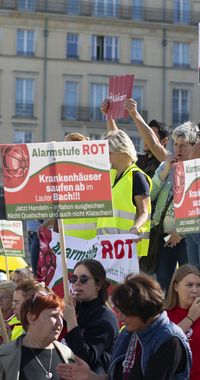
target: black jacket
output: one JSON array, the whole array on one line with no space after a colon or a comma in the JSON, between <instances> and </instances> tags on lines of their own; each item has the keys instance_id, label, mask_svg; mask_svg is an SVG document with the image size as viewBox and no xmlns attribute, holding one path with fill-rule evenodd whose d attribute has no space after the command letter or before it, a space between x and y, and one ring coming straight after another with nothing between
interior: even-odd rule
<instances>
[{"instance_id":1,"label":"black jacket","mask_svg":"<svg viewBox=\"0 0 200 380\"><path fill-rule=\"evenodd\" d=\"M118 333L118 324L115 316L111 310L101 303L100 299L98 298L88 302L83 302L77 306L77 316L78 326L76 327L66 334L65 338L66 344L70 347L74 354L78 356L88 363L91 369L97 373L107 373L111 357L113 346L116 340Z\"/></svg>"}]
</instances>

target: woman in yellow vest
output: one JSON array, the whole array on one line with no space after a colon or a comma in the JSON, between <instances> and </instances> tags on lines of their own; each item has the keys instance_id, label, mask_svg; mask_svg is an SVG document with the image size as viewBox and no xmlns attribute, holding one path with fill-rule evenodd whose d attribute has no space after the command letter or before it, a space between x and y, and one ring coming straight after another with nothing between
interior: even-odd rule
<instances>
[{"instance_id":1,"label":"woman in yellow vest","mask_svg":"<svg viewBox=\"0 0 200 380\"><path fill-rule=\"evenodd\" d=\"M23 329L20 322L16 317L17 316L13 313L12 306L12 302L13 296L16 286L16 284L12 281L5 281L1 283L0 284L0 306L7 333L9 339L12 339L12 336L14 329L19 333L19 335L22 333ZM4 343L3 342L3 335L2 337L0 333L0 344Z\"/></svg>"},{"instance_id":2,"label":"woman in yellow vest","mask_svg":"<svg viewBox=\"0 0 200 380\"><path fill-rule=\"evenodd\" d=\"M136 166L137 156L135 148L130 138L124 131L118 129L109 132L105 139L108 139L111 167L111 180L112 190L113 212L113 217L99 218L97 224L98 234L121 234L132 233L139 236L139 240L137 247L137 256L146 256L148 251L150 225L151 203L150 199L151 179L140 169Z\"/></svg>"}]
</instances>

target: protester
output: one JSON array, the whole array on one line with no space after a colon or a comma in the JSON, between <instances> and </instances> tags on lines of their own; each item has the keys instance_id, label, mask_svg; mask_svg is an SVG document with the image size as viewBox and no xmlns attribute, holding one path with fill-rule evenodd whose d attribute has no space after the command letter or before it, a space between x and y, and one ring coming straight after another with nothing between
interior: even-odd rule
<instances>
[{"instance_id":1,"label":"protester","mask_svg":"<svg viewBox=\"0 0 200 380\"><path fill-rule=\"evenodd\" d=\"M126 99L124 103L124 108L129 111L129 115L133 120L135 125L140 135L144 142L148 147L152 154L161 162L166 160L169 154L169 153L165 146L161 144L157 135L154 131L144 120L140 114L137 108L137 103L135 100L131 99Z\"/></svg>"},{"instance_id":2,"label":"protester","mask_svg":"<svg viewBox=\"0 0 200 380\"><path fill-rule=\"evenodd\" d=\"M41 225L43 222L43 220L28 220L27 223L28 243L29 249L31 256L31 266L33 270L34 275L36 276L37 274L37 267L40 249L38 233L39 233L39 229Z\"/></svg>"},{"instance_id":3,"label":"protester","mask_svg":"<svg viewBox=\"0 0 200 380\"><path fill-rule=\"evenodd\" d=\"M117 287L113 294L113 302L125 324L126 328L120 333L113 354L109 369L108 375L100 376L92 372L84 362L78 359L74 365L58 365L57 371L63 380L115 380L135 379L140 380L164 379L171 380L188 380L191 366L191 353L188 342L185 335L180 328L169 320L165 311L163 311L164 305L164 294L159 284L151 277L145 274L138 275L129 275L125 280L125 282Z\"/></svg>"},{"instance_id":4,"label":"protester","mask_svg":"<svg viewBox=\"0 0 200 380\"><path fill-rule=\"evenodd\" d=\"M89 240L97 236L97 218L65 218L63 220L65 235L83 239ZM88 141L89 139L90 138L78 132L67 133L67 131L64 136L64 141L68 142L81 141ZM53 230L58 233L58 224L56 219L54 219L54 223Z\"/></svg>"},{"instance_id":5,"label":"protester","mask_svg":"<svg viewBox=\"0 0 200 380\"><path fill-rule=\"evenodd\" d=\"M144 154L138 153L138 155L137 166L140 168L147 174L152 178L156 170L160 163L158 159L155 157L153 155L147 144L144 143ZM168 128L165 123L159 122L154 119L149 122L149 126L154 132L158 138L160 144L166 147L168 143L169 138L169 132Z\"/></svg>"},{"instance_id":6,"label":"protester","mask_svg":"<svg viewBox=\"0 0 200 380\"><path fill-rule=\"evenodd\" d=\"M11 280L17 284L24 281L25 280L30 279L28 280L33 280L34 278L34 276L30 268L26 267L27 268L19 268L12 272L10 278L11 276Z\"/></svg>"},{"instance_id":7,"label":"protester","mask_svg":"<svg viewBox=\"0 0 200 380\"><path fill-rule=\"evenodd\" d=\"M160 161L152 154L151 150L148 145L144 142L144 152L143 154L139 153L137 153L137 166L145 172L148 176L152 178L156 170L160 163ZM169 132L168 128L166 124L158 121L154 119L149 122L149 126L155 134L157 136L158 140L163 147L166 147L168 143ZM107 127L108 131L115 131L119 130L114 119L110 119L112 120L107 120ZM106 98L101 105L101 110L104 115L106 115L109 106L109 102Z\"/></svg>"},{"instance_id":8,"label":"protester","mask_svg":"<svg viewBox=\"0 0 200 380\"><path fill-rule=\"evenodd\" d=\"M13 296L12 305L13 311L15 315L19 322L21 319L21 307L24 301L31 296L32 296L40 290L42 291L48 288L46 288L44 283L40 283L34 280L27 280L19 282L15 289ZM12 331L11 340L15 339L22 334L23 330L21 324L15 326Z\"/></svg>"},{"instance_id":9,"label":"protester","mask_svg":"<svg viewBox=\"0 0 200 380\"><path fill-rule=\"evenodd\" d=\"M166 301L166 307L168 315L171 321L172 321L182 328L188 338L192 353L192 367L191 371L190 380L200 380L200 352L199 348L200 344L200 271L196 267L189 265L183 265L175 271L169 289Z\"/></svg>"},{"instance_id":10,"label":"protester","mask_svg":"<svg viewBox=\"0 0 200 380\"><path fill-rule=\"evenodd\" d=\"M27 379L32 380L45 378L58 380L60 379L55 369L59 363L66 363L73 362L74 357L72 351L67 347L56 341L62 329L62 313L64 306L64 301L54 294L46 290L40 291L33 296L24 301L21 311L21 321L26 334L21 336L16 340L0 347L0 379L5 380L10 380Z\"/></svg>"},{"instance_id":11,"label":"protester","mask_svg":"<svg viewBox=\"0 0 200 380\"><path fill-rule=\"evenodd\" d=\"M67 131L64 135L64 141L83 141L90 140L89 137L86 136L78 132L74 132L68 133Z\"/></svg>"},{"instance_id":12,"label":"protester","mask_svg":"<svg viewBox=\"0 0 200 380\"><path fill-rule=\"evenodd\" d=\"M130 233L138 236L137 251L137 256L143 256L147 255L149 240L150 221L151 207L150 196L151 180L143 171L136 166L137 156L134 145L127 134L123 130L110 131L105 138L108 141L109 147L111 170L112 200L113 204L113 217L103 217L98 219L97 225L98 235L111 234L123 234Z\"/></svg>"},{"instance_id":13,"label":"protester","mask_svg":"<svg viewBox=\"0 0 200 380\"><path fill-rule=\"evenodd\" d=\"M12 331L16 328L18 327L21 332L22 330L21 325L19 321L13 312L12 307L12 302L13 296L16 286L14 282L10 281L5 281L0 283L0 306L5 325L7 332L8 338L11 339ZM2 344L3 340L2 336L0 336L0 344Z\"/></svg>"},{"instance_id":14,"label":"protester","mask_svg":"<svg viewBox=\"0 0 200 380\"><path fill-rule=\"evenodd\" d=\"M184 237L176 232L176 227L175 223L173 199L173 173L172 164L175 162L189 160L192 150L197 138L196 130L191 123L188 122L176 128L173 132L172 138L174 141L174 149L175 155L168 158L165 162L161 163L154 176L152 179L153 186L151 196L152 200L157 199L155 211L152 220L152 226L158 225L165 205L172 195L172 198L164 218L163 225L163 233L160 237L159 242L159 252L156 270L157 278L163 288L168 290L171 279L177 264L182 265L187 263L188 261L186 245Z\"/></svg>"},{"instance_id":15,"label":"protester","mask_svg":"<svg viewBox=\"0 0 200 380\"><path fill-rule=\"evenodd\" d=\"M108 293L107 289L109 284L106 279L106 274L104 269L100 262L91 259L87 259L76 263L71 280L76 307L74 305L71 297L70 305L65 305L64 318L67 323L67 328L68 332L65 337L65 341L75 354L79 356L87 362L92 370L98 373L103 373L107 372L112 352L113 346L118 334L118 324L113 312L105 305L108 298Z\"/></svg>"}]
</instances>

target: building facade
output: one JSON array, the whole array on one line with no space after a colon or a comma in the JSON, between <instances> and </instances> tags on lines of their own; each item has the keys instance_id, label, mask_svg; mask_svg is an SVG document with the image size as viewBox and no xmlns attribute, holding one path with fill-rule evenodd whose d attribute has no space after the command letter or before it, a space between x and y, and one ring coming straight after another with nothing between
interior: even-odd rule
<instances>
[{"instance_id":1,"label":"building facade","mask_svg":"<svg viewBox=\"0 0 200 380\"><path fill-rule=\"evenodd\" d=\"M135 74L133 97L138 103L138 108L147 122L154 118L165 122L173 128L186 120L199 121L200 89L198 85L198 22L200 22L200 0L194 0L42 0L0 0L0 143L22 143L62 140L65 132L82 132L93 138L99 138L106 130L106 124L99 108L102 101L107 95L109 77L113 75ZM141 141L131 120L123 121L117 124L126 131L134 141L137 150L141 148Z\"/></svg>"}]
</instances>

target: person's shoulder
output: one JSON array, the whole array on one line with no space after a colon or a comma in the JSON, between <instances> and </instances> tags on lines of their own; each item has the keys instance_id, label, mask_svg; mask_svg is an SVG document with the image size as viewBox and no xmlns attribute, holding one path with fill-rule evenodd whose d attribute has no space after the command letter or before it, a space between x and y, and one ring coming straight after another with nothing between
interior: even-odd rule
<instances>
[{"instance_id":1,"label":"person's shoulder","mask_svg":"<svg viewBox=\"0 0 200 380\"><path fill-rule=\"evenodd\" d=\"M64 344L58 341L54 341L53 343L54 345L62 355L66 361L74 361L75 359L74 354L70 348Z\"/></svg>"},{"instance_id":2,"label":"person's shoulder","mask_svg":"<svg viewBox=\"0 0 200 380\"><path fill-rule=\"evenodd\" d=\"M6 343L5 343L0 346L0 357L2 357L10 354L15 351L17 347L17 342L18 344L17 340L13 341L10 342Z\"/></svg>"},{"instance_id":3,"label":"person's shoulder","mask_svg":"<svg viewBox=\"0 0 200 380\"><path fill-rule=\"evenodd\" d=\"M114 327L118 326L118 322L116 317L112 309L111 309L107 306L106 305L102 305L101 312L101 319L105 321L106 323L110 324Z\"/></svg>"}]
</instances>

